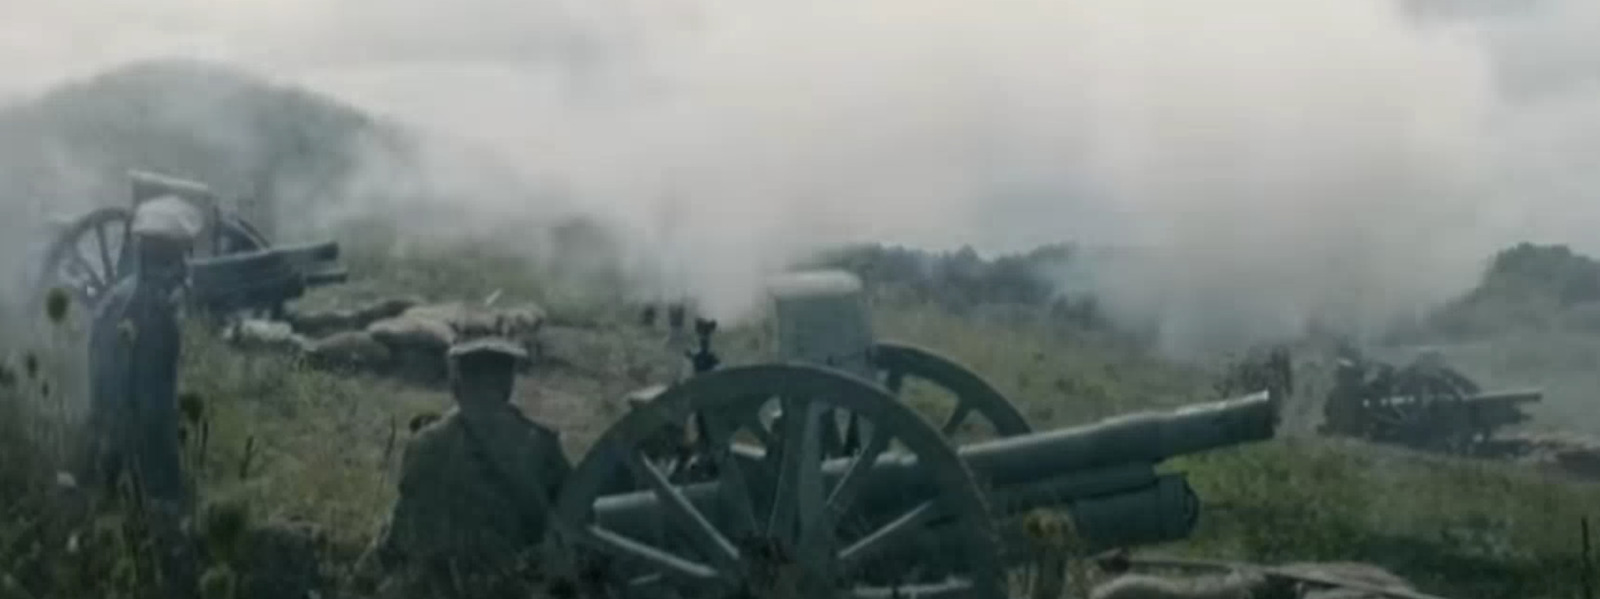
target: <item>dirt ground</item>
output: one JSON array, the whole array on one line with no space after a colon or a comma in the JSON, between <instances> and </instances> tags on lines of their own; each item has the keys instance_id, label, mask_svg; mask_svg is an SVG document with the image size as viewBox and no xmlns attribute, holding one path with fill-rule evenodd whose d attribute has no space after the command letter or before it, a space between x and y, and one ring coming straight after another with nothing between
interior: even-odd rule
<instances>
[{"instance_id":1,"label":"dirt ground","mask_svg":"<svg viewBox=\"0 0 1600 599\"><path fill-rule=\"evenodd\" d=\"M627 410L626 396L633 391L653 385L671 383L686 361L666 344L664 332L635 329L612 330L553 327L541 333L542 353L528 374L518 378L515 401L526 416L559 432L565 453L575 463L606 428L623 416Z\"/></svg>"}]
</instances>

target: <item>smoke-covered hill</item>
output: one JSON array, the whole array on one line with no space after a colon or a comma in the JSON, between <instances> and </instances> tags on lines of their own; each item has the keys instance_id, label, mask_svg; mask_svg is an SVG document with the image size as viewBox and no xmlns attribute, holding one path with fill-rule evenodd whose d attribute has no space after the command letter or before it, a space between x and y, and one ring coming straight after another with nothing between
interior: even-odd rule
<instances>
[{"instance_id":1,"label":"smoke-covered hill","mask_svg":"<svg viewBox=\"0 0 1600 599\"><path fill-rule=\"evenodd\" d=\"M1545 332L1600 333L1600 262L1574 251L1569 246L1522 243L1499 252L1489 259L1477 284L1431 313L1418 329L1403 332L1405 337L1456 340L1484 339L1512 334Z\"/></svg>"},{"instance_id":2,"label":"smoke-covered hill","mask_svg":"<svg viewBox=\"0 0 1600 599\"><path fill-rule=\"evenodd\" d=\"M574 230L570 214L548 219L556 198L484 152L420 134L337 99L228 66L182 59L134 63L69 83L0 110L0 204L12 217L0 222L0 244L9 260L0 265L10 281L32 272L40 249L53 233L49 224L78 216L94 207L127 204L129 191L126 170L153 170L203 182L217 190L228 208L239 212L275 241L335 237L348 244L357 236L350 225L380 225L359 229L407 233L368 238L387 245L402 237L416 242L435 232L454 241L482 239L486 230L512 229L522 243L553 236L530 234L532 220L560 231ZM525 254L549 253L549 244L523 243ZM462 210L463 204L498 207L494 210Z\"/></svg>"},{"instance_id":3,"label":"smoke-covered hill","mask_svg":"<svg viewBox=\"0 0 1600 599\"><path fill-rule=\"evenodd\" d=\"M270 204L286 211L300 210L339 193L365 153L384 149L402 155L408 141L400 131L335 100L225 67L190 61L140 62L64 85L0 112L0 178L8 207L24 206L55 214L126 201L127 184L123 174L128 168L162 171L205 182L229 198L249 198L262 204L238 206L242 211ZM250 214L268 227L269 213Z\"/></svg>"}]
</instances>

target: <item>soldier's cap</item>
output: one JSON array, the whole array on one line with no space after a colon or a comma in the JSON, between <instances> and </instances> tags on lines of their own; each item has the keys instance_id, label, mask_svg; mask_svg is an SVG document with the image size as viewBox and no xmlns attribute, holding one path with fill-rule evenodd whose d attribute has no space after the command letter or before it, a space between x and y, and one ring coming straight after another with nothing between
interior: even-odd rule
<instances>
[{"instance_id":1,"label":"soldier's cap","mask_svg":"<svg viewBox=\"0 0 1600 599\"><path fill-rule=\"evenodd\" d=\"M507 339L496 337L485 337L459 343L452 346L447 353L449 359L455 361L467 361L479 358L495 357L510 358L520 361L527 358L527 352L521 347Z\"/></svg>"},{"instance_id":2,"label":"soldier's cap","mask_svg":"<svg viewBox=\"0 0 1600 599\"><path fill-rule=\"evenodd\" d=\"M134 235L184 242L193 241L199 234L202 228L203 216L193 205L175 196L164 196L141 204L134 213L131 231Z\"/></svg>"}]
</instances>

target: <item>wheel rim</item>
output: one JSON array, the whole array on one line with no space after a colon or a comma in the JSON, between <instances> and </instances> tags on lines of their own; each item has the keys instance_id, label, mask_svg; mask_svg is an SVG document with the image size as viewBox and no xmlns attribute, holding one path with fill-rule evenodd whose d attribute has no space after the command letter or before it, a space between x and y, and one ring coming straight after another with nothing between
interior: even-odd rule
<instances>
[{"instance_id":1,"label":"wheel rim","mask_svg":"<svg viewBox=\"0 0 1600 599\"><path fill-rule=\"evenodd\" d=\"M124 208L102 208L91 212L73 222L52 243L47 253L38 289L40 298L50 290L60 288L68 291L72 298L85 305L92 305L125 275L128 255L128 234L132 212Z\"/></svg>"},{"instance_id":2,"label":"wheel rim","mask_svg":"<svg viewBox=\"0 0 1600 599\"><path fill-rule=\"evenodd\" d=\"M902 343L879 342L872 349L873 361L883 385L898 397L903 397L904 385L907 379L919 379L945 390L955 401L938 427L945 437L952 437L976 416L988 422L991 430L997 437L1008 437L1028 434L1034 431L1022 413L1001 393L983 378L965 367L930 350Z\"/></svg>"},{"instance_id":3,"label":"wheel rim","mask_svg":"<svg viewBox=\"0 0 1600 599\"><path fill-rule=\"evenodd\" d=\"M932 596L1002 598L998 540L979 489L952 446L919 416L875 384L843 373L804 365L762 365L731 368L698 376L669 390L613 425L595 444L563 486L555 517L557 539L576 560L602 564L614 591L664 597L668 588L695 596L759 596L788 589L804 592L803 596L865 597L934 592ZM714 499L689 502L681 485L670 482L640 446L692 414L705 414L716 483ZM869 463L894 448L913 455L937 486L936 496L911 508L869 514L855 502ZM961 537L962 572L939 582L886 583L915 576L908 568L878 561L882 555L916 552L910 542L937 516ZM602 492L618 472L630 473L654 498L661 530L646 534L654 543L600 527L594 515ZM825 413L846 410L872 425L862 453L834 464L851 463L831 482L824 477L820 429L826 426ZM785 418L777 431L760 422L760 409L770 401L783 401L786 413L805 417ZM749 449L748 438L767 439L755 463L736 456L735 444ZM769 477L776 483L764 487L758 483ZM693 505L710 501L715 510Z\"/></svg>"}]
</instances>

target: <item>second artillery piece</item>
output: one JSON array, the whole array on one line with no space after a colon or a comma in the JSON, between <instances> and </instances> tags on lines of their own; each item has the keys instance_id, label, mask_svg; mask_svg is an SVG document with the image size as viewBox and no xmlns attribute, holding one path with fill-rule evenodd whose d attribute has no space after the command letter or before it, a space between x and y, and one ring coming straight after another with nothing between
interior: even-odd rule
<instances>
[{"instance_id":1,"label":"second artillery piece","mask_svg":"<svg viewBox=\"0 0 1600 599\"><path fill-rule=\"evenodd\" d=\"M1354 350L1346 349L1339 358L1334 386L1326 397L1321 432L1422 449L1464 455L1486 455L1495 453L1498 445L1493 437L1496 430L1529 421L1530 417L1521 406L1542 401L1542 390L1536 388L1486 391L1468 377L1443 363L1437 355L1427 354L1401 367L1369 360Z\"/></svg>"},{"instance_id":2,"label":"second artillery piece","mask_svg":"<svg viewBox=\"0 0 1600 599\"><path fill-rule=\"evenodd\" d=\"M223 210L217 193L204 184L161 174L130 170L131 206L98 208L65 224L47 250L34 294L42 299L49 293L64 289L73 301L92 307L118 282L131 275L130 227L135 210L146 202L171 195L190 204L200 216L202 227L190 260L191 280L189 298L192 306L213 314L251 312L270 317L280 317L285 303L300 296L308 287L345 282L348 273L337 263L341 248L333 241L273 247L262 233L236 213Z\"/></svg>"},{"instance_id":3,"label":"second artillery piece","mask_svg":"<svg viewBox=\"0 0 1600 599\"><path fill-rule=\"evenodd\" d=\"M1092 425L1040 433L1000 431L1001 438L957 446L949 439L950 419L938 426L895 397L897 346L873 341L859 282L842 273L811 273L788 277L776 287L780 361L708 371L656 391L601 436L564 482L551 522L559 552L584 579L607 587L614 597L924 597L996 599L1008 596L1010 568L1041 562L1038 519L1056 517L1083 552L1185 539L1196 525L1200 503L1181 473L1160 473L1156 466L1171 457L1268 439L1276 432L1277 404L1264 393L1170 412L1130 414ZM662 437L693 428L692 469L681 469L683 455L661 455L652 449ZM982 379L939 358L944 370L924 369L963 386ZM996 394L991 405L957 399L956 414L1011 406Z\"/></svg>"}]
</instances>

